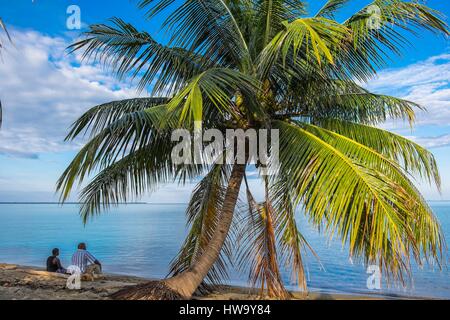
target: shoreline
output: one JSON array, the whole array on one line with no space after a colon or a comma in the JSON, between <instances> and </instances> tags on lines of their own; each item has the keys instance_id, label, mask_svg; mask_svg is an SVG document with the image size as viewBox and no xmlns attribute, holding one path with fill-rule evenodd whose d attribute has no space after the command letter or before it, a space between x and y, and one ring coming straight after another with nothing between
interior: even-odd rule
<instances>
[{"instance_id":1,"label":"shoreline","mask_svg":"<svg viewBox=\"0 0 450 320\"><path fill-rule=\"evenodd\" d=\"M128 275L112 274L106 274L100 279L93 281L83 281L82 286L80 290L70 290L65 287L68 276L64 275L46 272L43 268L13 264L0 263L0 300L109 300L109 295L127 286L139 284L156 279L150 279ZM395 296L375 294L342 293L312 290L306 296L299 292L291 291L294 300L393 300L397 299L406 300L435 299L427 297ZM259 290L252 288L239 286L221 285L213 288L212 292L208 295L192 297L196 300L261 300L262 298L256 294Z\"/></svg>"}]
</instances>

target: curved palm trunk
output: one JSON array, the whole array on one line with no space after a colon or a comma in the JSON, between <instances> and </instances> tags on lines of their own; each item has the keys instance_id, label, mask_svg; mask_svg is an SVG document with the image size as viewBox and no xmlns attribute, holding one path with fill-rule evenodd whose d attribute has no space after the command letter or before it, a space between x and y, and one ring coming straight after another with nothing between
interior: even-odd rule
<instances>
[{"instance_id":1,"label":"curved palm trunk","mask_svg":"<svg viewBox=\"0 0 450 320\"><path fill-rule=\"evenodd\" d=\"M217 228L212 237L209 244L197 261L187 270L174 277L164 280L151 282L135 287L122 290L111 296L116 299L159 299L190 299L209 271L218 258L230 228L240 189L245 172L245 165L235 164L233 167L227 189L221 214Z\"/></svg>"}]
</instances>

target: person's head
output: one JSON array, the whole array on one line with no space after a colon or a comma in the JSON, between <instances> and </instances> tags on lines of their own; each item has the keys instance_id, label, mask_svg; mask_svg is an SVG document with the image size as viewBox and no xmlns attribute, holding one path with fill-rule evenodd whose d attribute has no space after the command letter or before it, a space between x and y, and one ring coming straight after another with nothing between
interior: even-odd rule
<instances>
[{"instance_id":1,"label":"person's head","mask_svg":"<svg viewBox=\"0 0 450 320\"><path fill-rule=\"evenodd\" d=\"M86 244L84 243L79 243L78 245L78 249L81 250L86 250Z\"/></svg>"},{"instance_id":2,"label":"person's head","mask_svg":"<svg viewBox=\"0 0 450 320\"><path fill-rule=\"evenodd\" d=\"M54 248L52 251L52 255L56 257L57 256L59 256L59 249L58 248Z\"/></svg>"}]
</instances>

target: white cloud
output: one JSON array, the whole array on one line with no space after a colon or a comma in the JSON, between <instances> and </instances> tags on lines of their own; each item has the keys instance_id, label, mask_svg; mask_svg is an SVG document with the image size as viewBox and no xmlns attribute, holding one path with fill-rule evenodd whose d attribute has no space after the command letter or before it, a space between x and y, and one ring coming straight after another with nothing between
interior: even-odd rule
<instances>
[{"instance_id":1,"label":"white cloud","mask_svg":"<svg viewBox=\"0 0 450 320\"><path fill-rule=\"evenodd\" d=\"M422 146L429 149L450 146L450 134L446 134L442 135L433 137L422 137L408 136L407 138L412 140L416 142Z\"/></svg>"},{"instance_id":2,"label":"white cloud","mask_svg":"<svg viewBox=\"0 0 450 320\"><path fill-rule=\"evenodd\" d=\"M450 54L445 54L433 57L424 61L416 63L400 69L387 69L379 72L378 77L367 84L366 87L373 92L392 95L415 102L426 108L428 112L417 112L417 120L416 125L431 125L450 126L450 89L449 85L450 77Z\"/></svg>"},{"instance_id":3,"label":"white cloud","mask_svg":"<svg viewBox=\"0 0 450 320\"><path fill-rule=\"evenodd\" d=\"M67 55L65 49L69 43L61 38L47 36L35 31L26 31L12 30L14 41L14 46L10 45L3 55L3 61L0 65L0 75L2 82L0 89L0 96L3 106L3 126L0 132L0 154L24 157L34 157L43 152L56 152L79 147L75 144L62 143L69 125L86 110L95 105L106 102L136 96L136 92L130 84L119 83L98 66L79 64L79 57L72 55Z\"/></svg>"}]
</instances>

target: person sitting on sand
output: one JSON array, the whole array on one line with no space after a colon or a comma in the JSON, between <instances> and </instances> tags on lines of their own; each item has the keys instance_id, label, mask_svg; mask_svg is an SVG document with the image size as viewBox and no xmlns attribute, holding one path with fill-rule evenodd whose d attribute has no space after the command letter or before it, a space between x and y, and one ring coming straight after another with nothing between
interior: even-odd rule
<instances>
[{"instance_id":1,"label":"person sitting on sand","mask_svg":"<svg viewBox=\"0 0 450 320\"><path fill-rule=\"evenodd\" d=\"M66 273L66 270L62 265L59 258L58 259L59 254L59 250L58 248L54 248L52 251L52 256L48 256L46 264L48 273L49 272L58 273L62 273L62 274Z\"/></svg>"},{"instance_id":2,"label":"person sitting on sand","mask_svg":"<svg viewBox=\"0 0 450 320\"><path fill-rule=\"evenodd\" d=\"M72 259L72 264L79 267L83 274L88 274L92 276L95 274L102 274L101 268L102 269L101 263L90 253L87 250L85 242L78 245L78 250L73 254Z\"/></svg>"}]
</instances>

